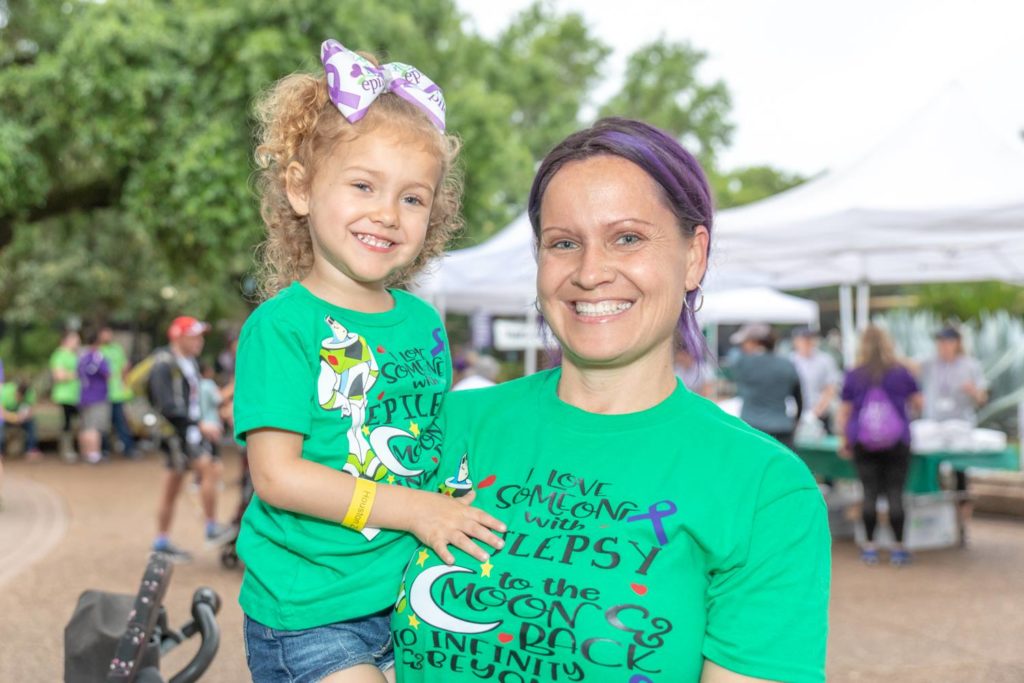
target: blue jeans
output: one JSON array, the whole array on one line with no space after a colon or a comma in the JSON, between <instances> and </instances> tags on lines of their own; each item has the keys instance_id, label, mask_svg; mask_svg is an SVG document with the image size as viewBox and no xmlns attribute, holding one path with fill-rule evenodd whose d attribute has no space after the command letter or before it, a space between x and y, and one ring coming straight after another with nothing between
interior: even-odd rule
<instances>
[{"instance_id":1,"label":"blue jeans","mask_svg":"<svg viewBox=\"0 0 1024 683\"><path fill-rule=\"evenodd\" d=\"M391 640L389 610L354 621L341 622L295 631L272 629L244 616L244 636L247 662L254 683L314 683L335 672L363 664L374 665L383 672L394 665L394 653Z\"/></svg>"},{"instance_id":2,"label":"blue jeans","mask_svg":"<svg viewBox=\"0 0 1024 683\"><path fill-rule=\"evenodd\" d=\"M136 444L129 425L127 419L124 408L124 403L111 403L111 419L113 431L122 444L123 448L123 452L126 457L133 457L135 453ZM104 439L108 440L108 435L104 434ZM104 450L110 450L108 447Z\"/></svg>"}]
</instances>

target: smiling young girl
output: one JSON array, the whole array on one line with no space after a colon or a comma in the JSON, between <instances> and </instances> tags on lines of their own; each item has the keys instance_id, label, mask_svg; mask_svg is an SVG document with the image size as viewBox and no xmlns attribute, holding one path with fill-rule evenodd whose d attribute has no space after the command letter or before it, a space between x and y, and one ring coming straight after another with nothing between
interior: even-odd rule
<instances>
[{"instance_id":1,"label":"smiling young girl","mask_svg":"<svg viewBox=\"0 0 1024 683\"><path fill-rule=\"evenodd\" d=\"M414 67L398 63L380 65L329 40L321 48L325 76L293 75L280 80L257 106L262 129L256 154L261 170L262 213L269 233L262 250L264 302L245 323L239 344L234 412L236 436L246 443L256 493L244 516L236 548L247 566L241 593L249 668L255 681L383 681L392 661L387 614L415 540L410 532L450 560L449 544L480 553L469 537L502 546L490 529L504 529L493 517L449 497L416 489L436 467L441 432L434 421L452 381L450 355L441 320L433 308L406 292L394 288L439 252L458 224L459 187L452 170L458 143L444 132L445 104L440 89Z\"/></svg>"}]
</instances>

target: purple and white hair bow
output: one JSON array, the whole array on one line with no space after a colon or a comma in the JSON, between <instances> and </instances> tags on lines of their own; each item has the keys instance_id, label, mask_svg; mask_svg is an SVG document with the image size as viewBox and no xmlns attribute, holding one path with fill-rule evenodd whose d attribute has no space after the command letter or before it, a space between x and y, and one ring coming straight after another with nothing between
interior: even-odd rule
<instances>
[{"instance_id":1,"label":"purple and white hair bow","mask_svg":"<svg viewBox=\"0 0 1024 683\"><path fill-rule=\"evenodd\" d=\"M445 131L445 101L441 90L437 85L416 68L406 64L394 62L377 67L364 58L332 39L328 39L321 46L321 59L325 69L330 99L349 122L354 123L361 119L375 99L384 92L392 92L422 109L441 131Z\"/></svg>"}]
</instances>

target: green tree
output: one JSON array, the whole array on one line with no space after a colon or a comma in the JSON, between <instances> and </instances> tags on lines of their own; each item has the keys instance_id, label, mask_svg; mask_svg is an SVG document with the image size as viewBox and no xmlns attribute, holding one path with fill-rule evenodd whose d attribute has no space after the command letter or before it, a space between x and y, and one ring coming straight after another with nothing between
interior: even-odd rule
<instances>
[{"instance_id":1,"label":"green tree","mask_svg":"<svg viewBox=\"0 0 1024 683\"><path fill-rule=\"evenodd\" d=\"M71 314L127 320L188 308L202 315L223 316L239 309L241 289L263 231L251 185L253 136L250 109L253 98L279 77L297 70L318 71L318 46L327 36L337 36L350 46L416 64L445 86L450 104L450 129L463 139L467 225L476 240L510 220L529 183L533 160L524 138L508 131L518 103L509 95L488 92L489 66L481 57L494 51L483 39L461 33L461 18L450 0L407 0L384 5L353 2L326 4L303 0L286 6L269 0L237 1L213 7L198 0L35 3L9 1L0 15L0 47L9 58L0 63L0 178L0 298L6 318L15 321L66 319ZM112 238L101 243L84 235L94 233Z\"/></svg>"},{"instance_id":2,"label":"green tree","mask_svg":"<svg viewBox=\"0 0 1024 683\"><path fill-rule=\"evenodd\" d=\"M729 143L733 128L727 119L731 103L727 88L722 81L706 83L699 81L697 71L707 54L685 43L672 43L661 39L636 50L628 59L623 84L619 92L600 108L600 116L621 116L642 119L675 135L707 168L713 165L717 153Z\"/></svg>"},{"instance_id":3,"label":"green tree","mask_svg":"<svg viewBox=\"0 0 1024 683\"><path fill-rule=\"evenodd\" d=\"M990 282L930 284L910 286L903 289L908 293L917 295L919 307L934 312L944 319L959 320L980 320L983 313L993 313L999 311L1006 311L1014 315L1024 315L1024 287L1007 283L990 281Z\"/></svg>"},{"instance_id":4,"label":"green tree","mask_svg":"<svg viewBox=\"0 0 1024 683\"><path fill-rule=\"evenodd\" d=\"M805 182L806 178L798 174L790 173L768 166L750 166L723 173L711 171L709 179L715 191L717 208L722 209L744 205L782 192Z\"/></svg>"},{"instance_id":5,"label":"green tree","mask_svg":"<svg viewBox=\"0 0 1024 683\"><path fill-rule=\"evenodd\" d=\"M548 4L537 2L515 16L510 24L499 36L484 62L483 74L490 88L511 98L516 107L506 129L520 130L535 160L542 158L552 146L579 127L581 110L591 89L598 84L601 64L610 52L610 47L592 37L580 13L557 15Z\"/></svg>"}]
</instances>

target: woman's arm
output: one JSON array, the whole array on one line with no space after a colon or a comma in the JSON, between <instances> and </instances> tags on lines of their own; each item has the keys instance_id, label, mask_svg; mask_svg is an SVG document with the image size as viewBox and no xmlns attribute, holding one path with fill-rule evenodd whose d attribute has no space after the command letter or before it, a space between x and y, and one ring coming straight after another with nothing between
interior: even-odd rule
<instances>
[{"instance_id":1,"label":"woman's arm","mask_svg":"<svg viewBox=\"0 0 1024 683\"><path fill-rule=\"evenodd\" d=\"M264 502L278 508L339 522L345 517L355 489L355 478L348 474L302 458L302 434L268 428L249 431L247 435L248 455L254 488ZM478 539L498 550L505 542L492 531L506 532L506 525L483 511L470 506L475 494L456 499L440 494L394 485L378 484L374 503L367 521L368 526L408 531L433 550L448 565L455 561L447 545L453 545L481 561L486 561L489 555L471 539Z\"/></svg>"},{"instance_id":2,"label":"woman's arm","mask_svg":"<svg viewBox=\"0 0 1024 683\"><path fill-rule=\"evenodd\" d=\"M767 679L755 678L736 673L728 670L720 666L709 660L705 660L700 680L700 683L772 683Z\"/></svg>"},{"instance_id":3,"label":"woman's arm","mask_svg":"<svg viewBox=\"0 0 1024 683\"><path fill-rule=\"evenodd\" d=\"M846 434L846 426L852 413L852 402L848 401L842 401L836 415L835 426L835 430L839 440L838 455L844 459L849 459L852 455L852 445L847 443Z\"/></svg>"}]
</instances>

